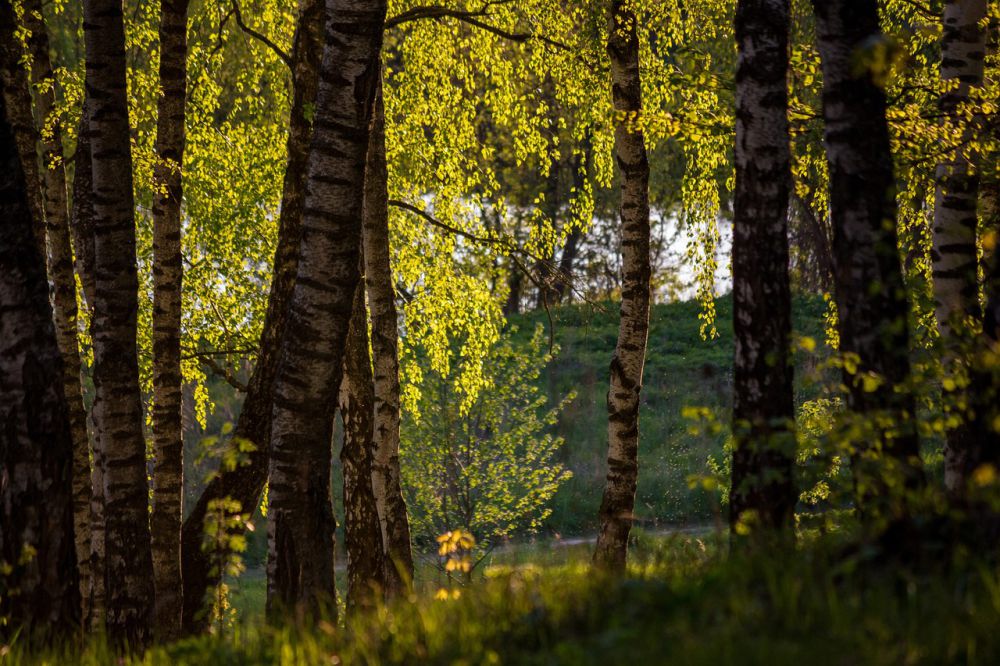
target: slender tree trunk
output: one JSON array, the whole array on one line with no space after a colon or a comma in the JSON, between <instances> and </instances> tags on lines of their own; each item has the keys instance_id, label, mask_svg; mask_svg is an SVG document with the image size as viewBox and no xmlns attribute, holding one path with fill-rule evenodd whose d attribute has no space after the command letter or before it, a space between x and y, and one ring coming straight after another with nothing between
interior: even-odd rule
<instances>
[{"instance_id":1,"label":"slender tree trunk","mask_svg":"<svg viewBox=\"0 0 1000 666\"><path fill-rule=\"evenodd\" d=\"M81 283L86 309L92 315L95 299L96 285L94 251L94 201L91 148L87 124L89 102L85 99L83 104L75 154L72 190L72 204L70 216L70 229L73 242L74 266Z\"/></svg>"},{"instance_id":2,"label":"slender tree trunk","mask_svg":"<svg viewBox=\"0 0 1000 666\"><path fill-rule=\"evenodd\" d=\"M791 167L787 86L789 15L789 0L739 0L735 26L739 54L736 81L736 133L735 156L736 178L732 256L735 342L733 428L735 446L733 455L730 523L769 533L791 530L797 498L793 476L795 452L793 388L793 372L790 355L791 305L789 275L788 216Z\"/></svg>"},{"instance_id":3,"label":"slender tree trunk","mask_svg":"<svg viewBox=\"0 0 1000 666\"><path fill-rule=\"evenodd\" d=\"M37 149L38 134L32 111L32 100L27 72L22 62L23 51L20 38L16 34L17 26L12 7L8 6L2 10L11 14L0 21L0 74L8 121L12 127L22 168L36 248L42 257L46 257L45 220Z\"/></svg>"},{"instance_id":4,"label":"slender tree trunk","mask_svg":"<svg viewBox=\"0 0 1000 666\"><path fill-rule=\"evenodd\" d=\"M62 392L62 368L49 303L43 256L38 252L20 158L6 111L6 101L0 95L0 313L0 445L0 561L4 566L4 590L0 598L0 616L10 618L8 626L0 627L0 636L7 639L23 628L26 638L67 639L80 623L79 584L73 534L72 489L72 443L69 420ZM13 19L10 3L2 0L0 22L7 23Z\"/></svg>"},{"instance_id":5,"label":"slender tree trunk","mask_svg":"<svg viewBox=\"0 0 1000 666\"><path fill-rule=\"evenodd\" d=\"M867 518L887 509L892 513L905 513L906 503L897 501L901 488L923 484L909 361L908 307L897 242L896 219L896 190L886 117L886 98L869 71L857 68L864 49L881 39L876 0L813 0L824 81L823 101L826 149L830 173L836 296L841 353L846 357L844 380L848 388L848 403L854 418L846 434L853 448L852 463L860 511Z\"/></svg>"},{"instance_id":6,"label":"slender tree trunk","mask_svg":"<svg viewBox=\"0 0 1000 666\"><path fill-rule=\"evenodd\" d=\"M979 299L977 245L977 211L980 181L975 158L962 147L948 153L937 167L937 182L933 229L933 283L937 318L943 346L942 360L945 374L951 376L961 373L959 366L965 360L982 315ZM986 15L986 0L949 0L944 6L941 72L942 81L958 85L942 95L939 105L947 121L960 126L964 121L960 114L962 105L968 101L971 89L983 84L986 30L980 25ZM948 433L945 446L945 484L949 491L956 492L963 488L972 470L968 466L968 450L972 445L970 427L964 422ZM974 120L966 125L962 140L972 141L980 130ZM966 403L968 395L964 388L956 388L951 397L956 404Z\"/></svg>"},{"instance_id":7,"label":"slender tree trunk","mask_svg":"<svg viewBox=\"0 0 1000 666\"><path fill-rule=\"evenodd\" d=\"M355 291L359 278L358 264L361 239L365 167L370 122L379 74L379 60L386 7L384 0L326 0L327 18L314 130L311 146L298 271L292 298L279 375L275 383L269 497L268 612L273 618L280 608L290 609L300 619L327 610L333 614L335 593L333 569L334 519L330 495L331 413L343 373L342 364Z\"/></svg>"},{"instance_id":8,"label":"slender tree trunk","mask_svg":"<svg viewBox=\"0 0 1000 666\"><path fill-rule=\"evenodd\" d=\"M56 336L63 359L64 386L74 450L73 484L74 528L84 618L88 615L90 580L90 524L91 478L87 416L83 402L81 382L81 364L77 331L77 311L76 288L68 222L69 215L60 122L53 112L55 101L55 80L49 53L49 39L42 17L41 0L26 0L24 4L24 25L30 32L27 44L32 59L31 80L37 91L36 98L39 125L47 129L38 135L43 155L41 179L48 246L48 274L54 286L53 297Z\"/></svg>"},{"instance_id":9,"label":"slender tree trunk","mask_svg":"<svg viewBox=\"0 0 1000 666\"><path fill-rule=\"evenodd\" d=\"M75 257L75 269L83 288L85 306L92 318L96 287L94 264L94 198L92 176L92 158L86 120L88 116L88 101L84 99L75 155L70 225ZM84 626L95 631L102 630L106 609L104 587L104 537L105 533L103 481L104 475L104 460L99 440L95 436L91 444L93 463L90 469L88 521L89 529L89 587L85 590L87 614L84 618ZM95 394L91 410L91 431L96 434L100 402Z\"/></svg>"},{"instance_id":10,"label":"slender tree trunk","mask_svg":"<svg viewBox=\"0 0 1000 666\"><path fill-rule=\"evenodd\" d=\"M636 18L623 0L612 0L607 49L611 62L613 108L615 115L615 156L621 179L622 300L618 341L610 366L610 386L607 399L608 411L608 473L599 515L600 527L593 563L602 568L621 573L625 567L629 532L632 524L638 471L638 435L640 394L648 333L651 289L649 199L649 167L643 134L629 119L635 119L641 112L641 88Z\"/></svg>"},{"instance_id":11,"label":"slender tree trunk","mask_svg":"<svg viewBox=\"0 0 1000 666\"><path fill-rule=\"evenodd\" d=\"M340 456L343 474L344 529L348 573L347 610L371 607L385 588L384 550L380 517L373 488L374 429L375 401L374 380L369 352L368 322L364 285L360 283L355 294L349 331L344 354L343 373L339 395L339 405L344 427L344 441Z\"/></svg>"},{"instance_id":12,"label":"slender tree trunk","mask_svg":"<svg viewBox=\"0 0 1000 666\"><path fill-rule=\"evenodd\" d=\"M206 626L208 617L204 611L207 593L219 580L201 547L207 508L213 500L230 497L239 501L246 512L258 505L267 476L270 454L271 427L273 390L295 277L297 270L309 145L312 130L310 111L316 99L324 10L323 0L303 0L300 5L300 14L293 55L293 83L294 91L287 148L288 159L285 175L270 293L256 362L248 384L248 390L233 434L235 441L249 441L255 446L245 463L232 470L220 470L203 492L184 523L182 531L182 573L184 589L183 630L188 633L199 631Z\"/></svg>"},{"instance_id":13,"label":"slender tree trunk","mask_svg":"<svg viewBox=\"0 0 1000 666\"><path fill-rule=\"evenodd\" d=\"M159 31L160 45L159 71L161 90L158 105L156 150L157 160L154 170L153 231L153 446L154 456L151 534L156 600L155 621L159 639L167 642L180 634L182 607L181 549L180 540L183 511L183 448L181 411L183 379L180 360L183 269L181 251L182 165L185 143L185 113L187 49L186 37L188 0L162 0Z\"/></svg>"},{"instance_id":14,"label":"slender tree trunk","mask_svg":"<svg viewBox=\"0 0 1000 666\"><path fill-rule=\"evenodd\" d=\"M139 649L150 639L154 595L151 558L142 402L139 389L136 338L137 294L138 288L129 118L126 94L126 56L121 0L87 0L84 4L89 138L91 143L95 223L94 228L96 288L92 328L94 347L94 383L100 405L97 438L104 457L105 533L105 587L107 602L106 628L111 642Z\"/></svg>"},{"instance_id":15,"label":"slender tree trunk","mask_svg":"<svg viewBox=\"0 0 1000 666\"><path fill-rule=\"evenodd\" d=\"M400 435L400 397L398 343L398 325L393 276L391 268L388 217L387 169L385 147L384 107L380 83L373 113L366 170L363 238L366 287L372 322L372 350L374 365L374 439L373 488L381 522L383 542L386 553L385 587L388 596L400 596L408 590L413 578L413 564L407 508L402 494L399 453Z\"/></svg>"}]
</instances>

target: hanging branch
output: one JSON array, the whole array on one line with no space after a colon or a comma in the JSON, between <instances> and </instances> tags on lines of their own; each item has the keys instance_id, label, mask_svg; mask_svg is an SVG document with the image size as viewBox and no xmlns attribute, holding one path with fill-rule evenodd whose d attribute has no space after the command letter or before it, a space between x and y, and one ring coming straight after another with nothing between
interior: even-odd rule
<instances>
[{"instance_id":1,"label":"hanging branch","mask_svg":"<svg viewBox=\"0 0 1000 666\"><path fill-rule=\"evenodd\" d=\"M243 20L241 11L237 0L232 0L232 5L235 12L235 17L238 27L245 33L263 44L267 47L284 62L289 69L293 71L293 62L290 56L275 43L263 34L246 25Z\"/></svg>"}]
</instances>

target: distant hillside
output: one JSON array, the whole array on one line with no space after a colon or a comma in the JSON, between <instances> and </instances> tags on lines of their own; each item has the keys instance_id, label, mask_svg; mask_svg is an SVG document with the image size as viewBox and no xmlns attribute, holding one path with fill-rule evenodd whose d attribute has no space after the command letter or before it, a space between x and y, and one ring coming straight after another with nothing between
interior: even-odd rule
<instances>
[{"instance_id":1,"label":"distant hillside","mask_svg":"<svg viewBox=\"0 0 1000 666\"><path fill-rule=\"evenodd\" d=\"M725 435L690 435L690 423L681 416L684 407L708 407L726 423L731 402L732 364L732 299L728 296L716 300L718 338L706 341L699 336L699 304L694 302L664 304L653 307L640 417L640 474L636 510L642 524L706 522L718 512L716 499L702 490L689 490L687 480L690 475L705 472L708 455L721 453ZM553 531L565 534L593 531L604 482L606 447L606 398L609 362L617 339L618 307L616 303L570 305L551 310L554 339L561 352L542 377L553 404L574 389L578 395L562 416L556 432L565 439L565 462L575 475L559 492L548 526ZM794 332L822 342L825 304L818 298L797 298L793 307ZM510 324L518 329L517 335L527 338L538 324L549 327L549 316L543 310L512 318Z\"/></svg>"}]
</instances>

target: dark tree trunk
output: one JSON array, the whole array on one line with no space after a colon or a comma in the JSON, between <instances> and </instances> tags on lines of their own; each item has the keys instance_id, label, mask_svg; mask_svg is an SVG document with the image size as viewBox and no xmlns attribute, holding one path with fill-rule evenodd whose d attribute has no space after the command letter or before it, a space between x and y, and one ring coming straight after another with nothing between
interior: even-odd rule
<instances>
[{"instance_id":1,"label":"dark tree trunk","mask_svg":"<svg viewBox=\"0 0 1000 666\"><path fill-rule=\"evenodd\" d=\"M791 167L787 87L789 12L789 0L740 0L737 6L735 29L739 52L736 82L736 133L735 156L736 178L732 256L735 342L733 423L734 443L730 519L732 527L740 523L766 536L777 530L791 532L797 498L793 476L796 447L794 432L793 373L790 355L791 305L789 277L788 214Z\"/></svg>"},{"instance_id":2,"label":"dark tree trunk","mask_svg":"<svg viewBox=\"0 0 1000 666\"><path fill-rule=\"evenodd\" d=\"M22 169L29 209L33 226L33 236L37 251L44 258L46 254L45 221L37 148L38 134L33 115L28 75L21 60L24 55L20 38L16 34L17 25L10 3L5 0L5 6L2 11L11 14L0 19L0 75L8 120L14 135Z\"/></svg>"},{"instance_id":3,"label":"dark tree trunk","mask_svg":"<svg viewBox=\"0 0 1000 666\"><path fill-rule=\"evenodd\" d=\"M92 317L96 288L94 261L94 197L92 175L92 158L86 120L88 116L88 101L84 99L74 161L74 172L70 224L75 256L75 270L80 279L86 308ZM93 457L89 488L90 505L88 510L90 551L89 556L90 582L86 593L88 615L84 619L85 626L99 632L102 628L106 609L104 585L104 540L105 531L103 483L104 475L104 458L96 438L98 414L100 403L95 394L90 415L94 440L91 449Z\"/></svg>"},{"instance_id":4,"label":"dark tree trunk","mask_svg":"<svg viewBox=\"0 0 1000 666\"><path fill-rule=\"evenodd\" d=\"M880 513L905 514L906 502L898 501L902 488L912 488L923 483L909 360L908 306L897 242L896 217L896 190L886 117L886 97L868 70L858 68L865 49L881 39L876 0L813 0L824 81L823 101L826 149L829 167L840 350L852 362L845 363L844 381L848 388L848 403L853 417L845 434L853 448L852 463L860 511L866 519Z\"/></svg>"},{"instance_id":5,"label":"dark tree trunk","mask_svg":"<svg viewBox=\"0 0 1000 666\"><path fill-rule=\"evenodd\" d=\"M72 237L75 262L74 267L81 283L86 308L92 314L95 298L96 285L94 251L94 202L92 162L89 134L86 129L89 103L85 98L83 104L75 154L72 190L72 204L70 216L70 229Z\"/></svg>"},{"instance_id":6,"label":"dark tree trunk","mask_svg":"<svg viewBox=\"0 0 1000 666\"><path fill-rule=\"evenodd\" d=\"M374 380L369 352L368 326L364 284L359 284L354 299L351 321L344 354L343 377L340 387L339 404L344 430L344 440L340 457L343 473L344 530L347 557L348 586L346 599L348 611L372 607L381 595L385 587L384 548L379 514L373 489L373 468L375 403Z\"/></svg>"},{"instance_id":7,"label":"dark tree trunk","mask_svg":"<svg viewBox=\"0 0 1000 666\"><path fill-rule=\"evenodd\" d=\"M621 179L622 300L618 341L610 366L610 386L607 398L608 416L608 473L599 514L600 526L594 557L594 565L620 573L625 569L628 539L632 523L638 471L639 410L642 379L649 325L651 289L649 198L649 165L642 131L622 118L637 117L641 112L641 87L636 19L623 0L612 0L607 49L611 62L613 108L615 113L615 156Z\"/></svg>"},{"instance_id":8,"label":"dark tree trunk","mask_svg":"<svg viewBox=\"0 0 1000 666\"><path fill-rule=\"evenodd\" d=\"M943 347L942 364L946 376L958 377L957 388L945 397L957 407L968 402L962 366L966 361L982 314L979 298L978 262L976 236L978 220L977 216L980 182L975 156L966 154L964 146L946 154L936 169L937 183L933 228L933 282L937 319ZM957 87L942 95L939 107L949 123L960 127L964 124L964 143L972 142L980 131L978 115L970 122L964 119L962 106L969 100L971 90L983 84L986 32L980 24L986 16L986 0L949 0L944 7L942 44L941 77L944 82L957 83ZM962 491L972 471L967 460L969 448L974 445L969 425L964 420L961 424L948 432L945 447L945 486L954 494Z\"/></svg>"},{"instance_id":9,"label":"dark tree trunk","mask_svg":"<svg viewBox=\"0 0 1000 666\"><path fill-rule=\"evenodd\" d=\"M372 110L379 74L379 60L386 7L384 0L327 0L327 21L308 174L299 261L278 377L275 383L269 494L268 612L272 618L284 607L300 620L324 611L335 612L333 563L334 521L330 496L331 413L341 381L344 351L359 274L358 265L362 223L365 166Z\"/></svg>"},{"instance_id":10,"label":"dark tree trunk","mask_svg":"<svg viewBox=\"0 0 1000 666\"><path fill-rule=\"evenodd\" d=\"M185 115L187 48L186 36L188 0L161 0L159 35L160 43L159 73L161 89L157 112L156 164L154 168L153 231L153 396L152 429L154 457L151 532L156 599L155 618L159 641L170 641L180 634L182 606L180 539L183 504L182 376L180 359L181 343L181 303L183 272L181 246L182 167L185 142Z\"/></svg>"},{"instance_id":11,"label":"dark tree trunk","mask_svg":"<svg viewBox=\"0 0 1000 666\"><path fill-rule=\"evenodd\" d=\"M27 638L68 639L80 623L80 594L73 533L72 480L73 446L67 409L63 395L62 370L48 295L43 256L38 252L23 173L4 98L0 97L0 313L0 445L0 562L10 569L4 573L4 590L0 597L0 617L9 618L9 624L0 628L0 636L9 640L16 631L24 629ZM2 0L0 22L12 21L11 5Z\"/></svg>"},{"instance_id":12,"label":"dark tree trunk","mask_svg":"<svg viewBox=\"0 0 1000 666\"><path fill-rule=\"evenodd\" d=\"M154 596L143 425L143 410L139 386L136 338L138 286L129 118L126 91L126 50L121 0L87 0L84 4L89 138L91 147L94 201L95 299L92 327L94 348L94 381L99 407L96 442L104 458L106 626L111 643L139 649L150 640Z\"/></svg>"},{"instance_id":13,"label":"dark tree trunk","mask_svg":"<svg viewBox=\"0 0 1000 666\"><path fill-rule=\"evenodd\" d=\"M269 299L256 361L239 418L233 433L235 441L249 441L255 446L245 463L232 470L220 470L203 492L184 523L182 531L182 574L184 589L183 630L189 634L207 627L206 595L218 581L218 576L211 573L212 567L201 547L207 508L212 501L228 497L238 500L245 511L252 511L258 504L265 483L269 464L273 389L292 290L297 269L309 144L312 131L309 112L316 99L324 9L323 0L302 0L293 56L293 80L294 92L287 143L287 162Z\"/></svg>"},{"instance_id":14,"label":"dark tree trunk","mask_svg":"<svg viewBox=\"0 0 1000 666\"><path fill-rule=\"evenodd\" d=\"M385 583L387 596L401 596L408 590L413 578L413 565L407 509L401 489L399 452L400 436L400 395L398 345L398 323L393 276L391 268L388 217L387 167L385 149L384 108L380 84L372 120L366 171L363 239L366 289L371 311L372 327L371 345L374 364L374 443L373 488L382 526L383 545L385 550Z\"/></svg>"},{"instance_id":15,"label":"dark tree trunk","mask_svg":"<svg viewBox=\"0 0 1000 666\"><path fill-rule=\"evenodd\" d=\"M32 60L31 79L36 91L38 124L48 130L39 134L43 157L41 179L48 246L48 274L54 288L52 297L57 340L63 358L64 390L69 416L74 450L73 493L75 538L80 576L80 587L86 616L90 585L90 518L91 488L87 416L82 397L81 368L77 330L77 299L68 221L69 216L61 131L58 115L53 113L55 105L55 81L50 58L48 34L42 18L41 0L25 0L23 23L31 33L27 43Z\"/></svg>"}]
</instances>

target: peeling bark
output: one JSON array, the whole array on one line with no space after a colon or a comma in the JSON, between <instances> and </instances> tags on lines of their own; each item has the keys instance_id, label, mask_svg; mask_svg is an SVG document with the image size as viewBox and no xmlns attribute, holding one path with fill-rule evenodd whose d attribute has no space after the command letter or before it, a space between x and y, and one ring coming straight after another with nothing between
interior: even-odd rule
<instances>
[{"instance_id":1,"label":"peeling bark","mask_svg":"<svg viewBox=\"0 0 1000 666\"><path fill-rule=\"evenodd\" d=\"M268 615L273 618L283 608L301 620L324 612L335 613L333 564L334 520L330 492L332 408L340 386L345 345L359 276L358 265L361 237L364 178L371 115L379 74L379 60L386 7L384 0L327 0L327 20L303 217L299 261L278 377L275 383L269 491Z\"/></svg>"},{"instance_id":2,"label":"peeling bark","mask_svg":"<svg viewBox=\"0 0 1000 666\"><path fill-rule=\"evenodd\" d=\"M140 650L150 640L154 593L150 541L142 402L139 388L136 338L138 289L130 133L126 88L126 60L123 16L121 0L85 0L84 5L84 34L86 49L86 78L89 116L87 129L91 146L95 220L94 231L95 302L92 326L94 347L94 384L100 404L96 439L104 457L106 630L112 644Z\"/></svg>"},{"instance_id":3,"label":"peeling bark","mask_svg":"<svg viewBox=\"0 0 1000 666\"><path fill-rule=\"evenodd\" d=\"M180 540L183 511L182 375L180 362L183 270L181 248L182 169L185 141L185 107L187 64L187 22L188 0L162 0L159 31L160 47L159 73L161 90L157 112L156 164L154 168L153 231L153 392L152 429L154 458L151 538L156 599L155 622L159 641L170 641L180 635L182 607L181 551Z\"/></svg>"},{"instance_id":4,"label":"peeling bark","mask_svg":"<svg viewBox=\"0 0 1000 666\"><path fill-rule=\"evenodd\" d=\"M618 340L610 366L610 386L607 398L608 415L608 473L599 514L600 526L594 557L594 565L615 572L625 571L628 538L632 523L638 471L639 416L640 394L648 333L651 289L649 198L649 166L643 134L632 122L641 112L641 86L636 18L623 0L612 0L607 49L611 62L613 108L615 115L615 156L621 178L621 203L622 299Z\"/></svg>"},{"instance_id":5,"label":"peeling bark","mask_svg":"<svg viewBox=\"0 0 1000 666\"><path fill-rule=\"evenodd\" d=\"M736 178L732 253L735 343L733 424L734 442L730 519L732 527L742 522L752 530L761 530L763 534L791 530L797 498L793 477L795 451L793 387L793 372L790 354L791 316L788 233L789 191L792 183L787 90L789 13L789 0L739 0L736 15L736 36L739 52L736 80L736 133L735 156Z\"/></svg>"},{"instance_id":6,"label":"peeling bark","mask_svg":"<svg viewBox=\"0 0 1000 666\"><path fill-rule=\"evenodd\" d=\"M0 313L0 445L0 563L12 568L4 574L4 592L0 597L0 617L10 617L10 625L0 627L0 636L8 640L20 630L24 630L19 639L68 640L80 622L79 585L73 535L72 487L72 441L68 414L62 391L62 369L49 302L43 255L38 252L23 173L4 99L0 96ZM0 8L0 24L12 20L10 4L4 0Z\"/></svg>"},{"instance_id":7,"label":"peeling bark","mask_svg":"<svg viewBox=\"0 0 1000 666\"><path fill-rule=\"evenodd\" d=\"M385 584L387 596L400 596L409 589L413 576L413 565L407 509L402 492L399 454L400 434L400 393L398 347L398 324L393 277L390 262L390 248L388 218L387 170L385 148L384 108L380 82L372 120L366 170L363 239L366 287L372 322L372 350L374 370L374 441L373 488L380 518L385 556Z\"/></svg>"}]
</instances>

